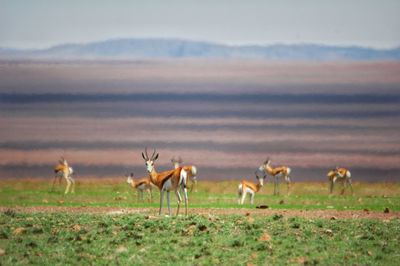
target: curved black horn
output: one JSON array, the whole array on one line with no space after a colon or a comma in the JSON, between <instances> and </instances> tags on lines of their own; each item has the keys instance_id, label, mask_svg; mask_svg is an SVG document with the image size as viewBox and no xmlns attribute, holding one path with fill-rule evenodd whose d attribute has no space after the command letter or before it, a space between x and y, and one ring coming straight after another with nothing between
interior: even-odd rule
<instances>
[{"instance_id":1,"label":"curved black horn","mask_svg":"<svg viewBox=\"0 0 400 266\"><path fill-rule=\"evenodd\" d=\"M154 156L156 152L156 150L157 149L153 148L153 153L151 157L152 161L154 158Z\"/></svg>"}]
</instances>

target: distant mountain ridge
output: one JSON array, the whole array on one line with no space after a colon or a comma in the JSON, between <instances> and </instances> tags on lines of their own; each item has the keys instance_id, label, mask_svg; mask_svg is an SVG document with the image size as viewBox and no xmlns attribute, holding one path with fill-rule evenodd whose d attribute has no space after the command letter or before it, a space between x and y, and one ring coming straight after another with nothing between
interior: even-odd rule
<instances>
[{"instance_id":1,"label":"distant mountain ridge","mask_svg":"<svg viewBox=\"0 0 400 266\"><path fill-rule=\"evenodd\" d=\"M94 42L83 44L65 44L54 46L48 49L28 50L23 50L4 48L0 48L0 59L134 59L157 58L237 58L260 59L283 60L400 60L400 47L392 49L377 49L355 46L333 46L313 44L299 44L287 45L283 44L265 45L249 45L233 46L206 42L175 39L114 39L104 41Z\"/></svg>"}]
</instances>

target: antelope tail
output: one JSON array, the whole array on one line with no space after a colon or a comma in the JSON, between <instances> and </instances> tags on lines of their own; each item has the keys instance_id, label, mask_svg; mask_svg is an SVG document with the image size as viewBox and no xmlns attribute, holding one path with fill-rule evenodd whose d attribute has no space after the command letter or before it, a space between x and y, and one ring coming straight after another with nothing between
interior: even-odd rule
<instances>
[{"instance_id":1,"label":"antelope tail","mask_svg":"<svg viewBox=\"0 0 400 266\"><path fill-rule=\"evenodd\" d=\"M291 168L287 167L287 175L289 176L291 172Z\"/></svg>"},{"instance_id":2,"label":"antelope tail","mask_svg":"<svg viewBox=\"0 0 400 266\"><path fill-rule=\"evenodd\" d=\"M194 166L191 167L191 172L192 176L197 176L197 168Z\"/></svg>"}]
</instances>

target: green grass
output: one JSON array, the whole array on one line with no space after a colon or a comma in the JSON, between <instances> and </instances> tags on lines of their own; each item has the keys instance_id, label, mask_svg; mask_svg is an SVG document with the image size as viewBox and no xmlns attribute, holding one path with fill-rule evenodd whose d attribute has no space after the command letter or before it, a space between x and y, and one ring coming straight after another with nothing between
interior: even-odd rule
<instances>
[{"instance_id":1,"label":"green grass","mask_svg":"<svg viewBox=\"0 0 400 266\"><path fill-rule=\"evenodd\" d=\"M209 216L169 217L149 217L138 214L132 215L109 215L49 213L21 214L10 211L0 214L0 247L6 254L0 257L0 265L24 265L28 264L55 265L107 265L111 264L134 265L244 265L248 263L256 265L283 265L287 264L330 265L398 265L400 253L400 219L394 219L389 221L367 220L331 220L288 218L277 215L268 217L257 216Z\"/></svg>"},{"instance_id":2,"label":"green grass","mask_svg":"<svg viewBox=\"0 0 400 266\"><path fill-rule=\"evenodd\" d=\"M53 265L107 265L111 264L136 265L272 265L302 264L315 265L397 265L400 258L400 219L382 220L360 219L322 219L290 218L276 214L268 216L210 215L190 215L186 217L147 216L143 214L125 214L121 215L76 213L18 213L11 210L0 213L0 249L6 253L0 256L0 265L23 265L30 264ZM15 180L0 180L0 206L6 207L27 206L83 206L106 207L158 207L159 194L155 188L154 203L137 202L135 192L121 179L111 179L99 180L91 179L79 180L75 195L63 195L64 184L51 193L51 180ZM256 205L265 204L274 209L338 209L382 211L386 206L392 211L400 211L400 184L358 183L354 185L354 195L339 195L339 188L332 197L327 192L327 183L295 183L289 195L272 196L272 184L267 184L256 196ZM190 194L190 208L238 208L236 192L238 181L199 182L198 192ZM176 208L176 200L172 194L172 207ZM239 208L255 208L247 203Z\"/></svg>"},{"instance_id":3,"label":"green grass","mask_svg":"<svg viewBox=\"0 0 400 266\"><path fill-rule=\"evenodd\" d=\"M134 191L121 179L100 180L90 179L77 181L76 194L64 196L63 192L65 184L56 187L56 191L50 193L51 185L51 180L36 179L26 180L0 180L0 206L14 207L19 206L72 206L125 207L158 207L159 197L158 191L154 188L154 198L153 203L144 202L138 202ZM395 211L400 211L400 184L394 183L354 183L354 196L347 191L344 195L340 195L340 188L336 189L334 196L327 195L327 183L297 183L293 185L290 195L286 195L286 189L283 185L281 189L283 196L272 196L272 186L269 182L264 187L262 191L255 196L255 205L263 204L275 209L292 209L313 210L317 209L360 210L367 209L373 211L381 211L386 208ZM224 181L218 182L204 181L199 183L198 192L189 194L190 208L200 207L205 208L238 208L237 201L237 181ZM176 206L175 196L171 194L172 206ZM240 208L254 208L247 203Z\"/></svg>"}]
</instances>

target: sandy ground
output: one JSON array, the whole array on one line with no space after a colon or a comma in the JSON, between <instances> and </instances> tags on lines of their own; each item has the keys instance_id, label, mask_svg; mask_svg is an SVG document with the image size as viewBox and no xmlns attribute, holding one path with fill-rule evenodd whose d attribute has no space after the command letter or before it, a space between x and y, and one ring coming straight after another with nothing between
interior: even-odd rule
<instances>
[{"instance_id":1,"label":"sandy ground","mask_svg":"<svg viewBox=\"0 0 400 266\"><path fill-rule=\"evenodd\" d=\"M268 216L277 215L281 215L285 217L299 217L311 219L313 218L332 219L374 219L387 220L396 218L400 218L400 212L395 212L389 211L388 213L364 210L363 211L345 210L341 211L335 210L294 210L260 209L233 209L203 208L193 208L189 210L189 214L212 215L229 215L233 214L242 215ZM17 212L27 213L42 212L58 212L81 213L91 213L113 215L139 213L149 215L157 215L159 209L155 208L128 208L106 207L74 207L52 206L38 206L34 207L0 207L1 212L11 209ZM164 209L162 213L166 213L166 209ZM185 212L181 209L181 213ZM174 208L173 211L177 211Z\"/></svg>"}]
</instances>

